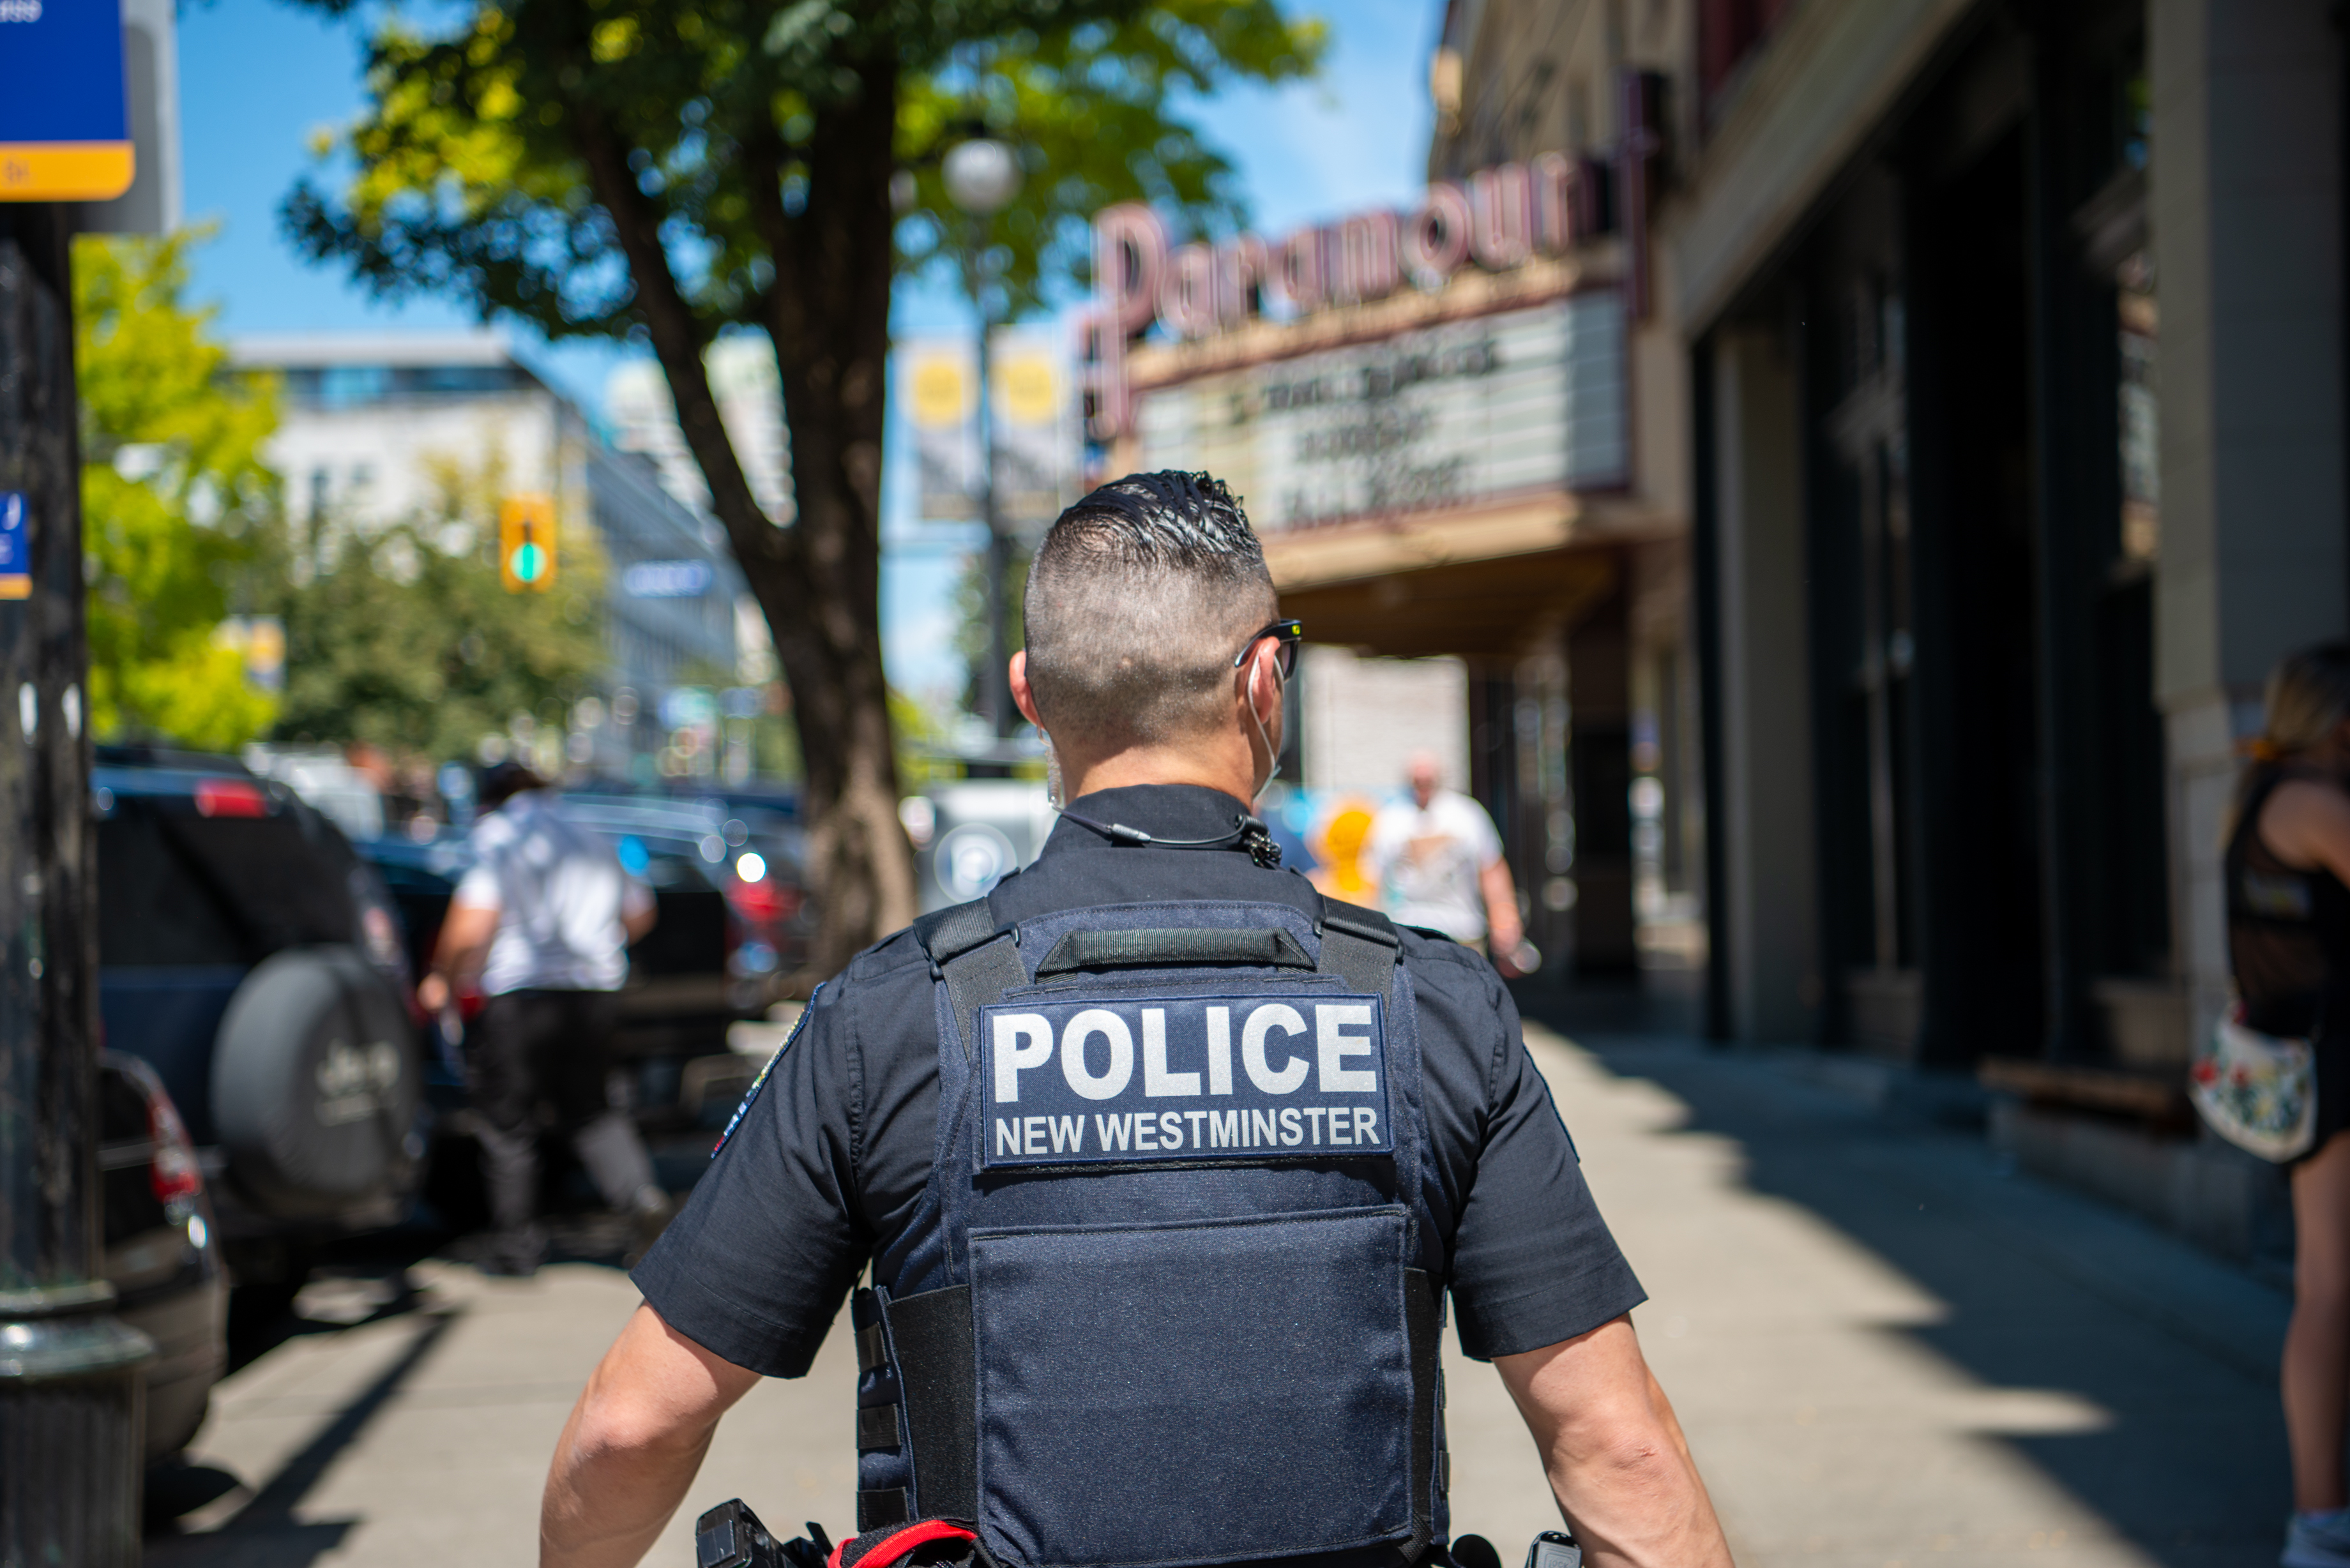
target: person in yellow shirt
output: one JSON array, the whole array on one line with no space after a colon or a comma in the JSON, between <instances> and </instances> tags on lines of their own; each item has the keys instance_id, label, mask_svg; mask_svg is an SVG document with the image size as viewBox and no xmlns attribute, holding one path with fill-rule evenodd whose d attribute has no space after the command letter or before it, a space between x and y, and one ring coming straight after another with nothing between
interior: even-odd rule
<instances>
[{"instance_id":1,"label":"person in yellow shirt","mask_svg":"<svg viewBox=\"0 0 2350 1568\"><path fill-rule=\"evenodd\" d=\"M1379 887L1364 857L1376 818L1376 806L1358 797L1345 797L1336 802L1311 844L1321 864L1306 873L1317 889L1328 896L1363 908L1378 908Z\"/></svg>"}]
</instances>

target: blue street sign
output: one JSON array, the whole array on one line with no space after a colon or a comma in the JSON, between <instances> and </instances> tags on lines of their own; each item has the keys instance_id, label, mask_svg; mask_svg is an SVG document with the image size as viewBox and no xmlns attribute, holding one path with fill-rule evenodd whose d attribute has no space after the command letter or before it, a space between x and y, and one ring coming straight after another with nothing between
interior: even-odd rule
<instances>
[{"instance_id":1,"label":"blue street sign","mask_svg":"<svg viewBox=\"0 0 2350 1568\"><path fill-rule=\"evenodd\" d=\"M0 0L0 201L104 201L121 195L132 182L134 158L129 123L120 0Z\"/></svg>"},{"instance_id":2,"label":"blue street sign","mask_svg":"<svg viewBox=\"0 0 2350 1568\"><path fill-rule=\"evenodd\" d=\"M31 587L29 552L28 511L26 495L21 492L0 492L0 599L19 599L30 597Z\"/></svg>"},{"instance_id":3,"label":"blue street sign","mask_svg":"<svg viewBox=\"0 0 2350 1568\"><path fill-rule=\"evenodd\" d=\"M622 573L623 592L632 598L698 597L709 590L714 575L709 564L698 559L646 561L631 564Z\"/></svg>"}]
</instances>

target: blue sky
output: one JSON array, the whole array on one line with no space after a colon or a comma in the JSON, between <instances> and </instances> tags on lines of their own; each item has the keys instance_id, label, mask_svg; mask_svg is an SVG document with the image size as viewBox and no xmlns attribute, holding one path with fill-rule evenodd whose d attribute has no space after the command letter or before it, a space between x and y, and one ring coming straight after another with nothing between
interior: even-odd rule
<instances>
[{"instance_id":1,"label":"blue sky","mask_svg":"<svg viewBox=\"0 0 2350 1568\"><path fill-rule=\"evenodd\" d=\"M218 305L224 332L455 327L473 323L453 302L416 298L393 306L372 299L337 270L306 265L279 235L276 210L296 178L313 168L313 133L348 121L360 108L358 33L275 0L218 0L180 10L180 36L186 210L191 219L218 223L218 237L196 257L195 296ZM1237 165L1254 223L1269 234L1375 203L1404 203L1420 187L1430 122L1425 65L1441 0L1290 0L1293 13L1324 16L1334 44L1320 79L1274 90L1237 87L1195 106L1194 120ZM884 483L890 546L882 582L885 650L893 682L925 696L953 691L962 682L948 598L969 542L963 534L910 524L902 450L894 452ZM604 344L537 345L526 356L556 384L592 410L600 407L603 379L621 351ZM900 287L892 324L900 335L968 327L969 309L950 287L919 283Z\"/></svg>"}]
</instances>

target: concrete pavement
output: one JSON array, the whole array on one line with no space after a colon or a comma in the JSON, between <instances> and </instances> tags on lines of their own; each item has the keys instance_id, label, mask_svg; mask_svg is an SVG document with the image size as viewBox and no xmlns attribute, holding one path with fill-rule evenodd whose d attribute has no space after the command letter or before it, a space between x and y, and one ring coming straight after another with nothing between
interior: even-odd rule
<instances>
[{"instance_id":1,"label":"concrete pavement","mask_svg":"<svg viewBox=\"0 0 2350 1568\"><path fill-rule=\"evenodd\" d=\"M2274 1563L2288 1496L2274 1372L2288 1303L2281 1293L2137 1220L2003 1169L1980 1137L1887 1124L1856 1102L1801 1080L1804 1059L1714 1054L1693 1045L1599 1040L1594 1053L1544 1054L1593 1186L1653 1297L1635 1318L1704 1469L1742 1563L1847 1564L1858 1568L1978 1563L2248 1568Z\"/></svg>"},{"instance_id":2,"label":"concrete pavement","mask_svg":"<svg viewBox=\"0 0 2350 1568\"><path fill-rule=\"evenodd\" d=\"M2126 1217L2003 1171L1979 1137L1892 1126L1804 1075L1803 1059L1721 1054L1653 1038L1589 1039L1585 1049L1529 1028L1597 1195L1653 1299L1635 1321L1683 1420L1742 1563L1898 1568L1981 1563L2243 1568L2272 1563L2287 1493L2272 1373L2286 1306L2279 1293ZM222 1385L195 1454L246 1483L148 1548L158 1568L510 1564L531 1560L538 1490L551 1446L582 1380L637 1301L617 1268L566 1262L526 1283L484 1281L461 1264L430 1260L412 1269L412 1299L363 1279L323 1282L305 1298L312 1314L367 1321L296 1336ZM841 1532L851 1517L853 1353L837 1332L806 1380L764 1385L726 1421L693 1493L694 1508L741 1494L778 1527L816 1518ZM1487 1533L1511 1564L1555 1517L1523 1427L1492 1371L1448 1352L1454 1528ZM688 1520L678 1520L649 1562L689 1563Z\"/></svg>"}]
</instances>

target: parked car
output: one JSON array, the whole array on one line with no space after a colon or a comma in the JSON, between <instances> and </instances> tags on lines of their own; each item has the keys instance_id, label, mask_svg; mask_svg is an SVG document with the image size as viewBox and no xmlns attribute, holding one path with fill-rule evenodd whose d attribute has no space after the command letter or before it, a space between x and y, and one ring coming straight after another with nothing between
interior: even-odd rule
<instances>
[{"instance_id":1,"label":"parked car","mask_svg":"<svg viewBox=\"0 0 2350 1568\"><path fill-rule=\"evenodd\" d=\"M804 892L805 835L791 818L762 805L743 805L717 797L686 800L574 790L564 794L565 809L576 819L612 837L630 871L650 878L670 874L654 865L664 858L698 866L701 877L721 891L740 929L733 933L728 965L730 1011L745 1017L761 1012L782 997L782 989L806 961L815 919Z\"/></svg>"},{"instance_id":2,"label":"parked car","mask_svg":"<svg viewBox=\"0 0 2350 1568\"><path fill-rule=\"evenodd\" d=\"M922 911L930 912L982 897L1004 877L1035 860L1053 828L1055 816L1042 782L1017 780L972 780L941 784L901 804L900 815L916 846L917 893Z\"/></svg>"},{"instance_id":3,"label":"parked car","mask_svg":"<svg viewBox=\"0 0 2350 1568\"><path fill-rule=\"evenodd\" d=\"M142 1060L109 1050L101 1054L99 1088L99 1168L104 1275L116 1291L116 1315L154 1340L158 1354L146 1373L144 1452L150 1461L176 1452L192 1438L206 1415L210 1390L225 1368L226 1283L219 1260L219 1243L197 1150L161 1080Z\"/></svg>"},{"instance_id":4,"label":"parked car","mask_svg":"<svg viewBox=\"0 0 2350 1568\"><path fill-rule=\"evenodd\" d=\"M182 1117L210 1189L218 1238L243 1311L291 1301L317 1241L397 1222L408 1210L429 1133L417 1066L418 1030L398 911L379 876L330 821L278 782L256 778L234 759L142 748L100 748L92 779L99 867L99 1000L107 1046L148 1064Z\"/></svg>"}]
</instances>

